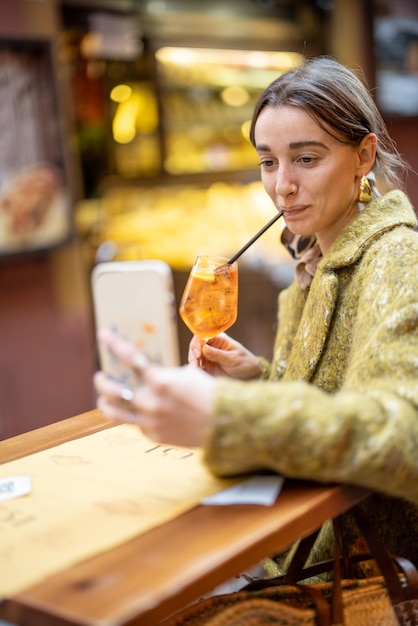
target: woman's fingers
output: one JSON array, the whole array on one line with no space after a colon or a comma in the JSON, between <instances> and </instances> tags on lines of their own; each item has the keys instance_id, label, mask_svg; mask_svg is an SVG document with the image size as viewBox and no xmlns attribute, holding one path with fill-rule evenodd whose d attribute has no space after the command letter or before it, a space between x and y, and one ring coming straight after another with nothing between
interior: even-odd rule
<instances>
[{"instance_id":1,"label":"woman's fingers","mask_svg":"<svg viewBox=\"0 0 418 626\"><path fill-rule=\"evenodd\" d=\"M94 384L98 394L97 403L97 408L103 412L107 417L115 421L133 423L139 426L144 433L151 438L155 438L155 419L153 416L155 409L152 402L147 401L146 394L139 393L137 389L133 389L126 387L119 383L110 379L102 372L97 372L94 377Z\"/></svg>"},{"instance_id":2,"label":"woman's fingers","mask_svg":"<svg viewBox=\"0 0 418 626\"><path fill-rule=\"evenodd\" d=\"M202 348L203 342L194 335L189 344L188 357L188 364L197 367L201 367L202 352Z\"/></svg>"},{"instance_id":3,"label":"woman's fingers","mask_svg":"<svg viewBox=\"0 0 418 626\"><path fill-rule=\"evenodd\" d=\"M99 342L106 346L116 357L133 369L137 376L141 377L149 364L149 361L145 354L137 350L137 348L129 341L109 329L100 329L97 334Z\"/></svg>"},{"instance_id":4,"label":"woman's fingers","mask_svg":"<svg viewBox=\"0 0 418 626\"><path fill-rule=\"evenodd\" d=\"M157 441L170 443L183 446L202 446L213 410L215 393L215 381L199 368L186 366L173 368L160 366L156 364L143 365L139 359L141 355L131 343L112 332L105 330L98 334L101 341L118 358L133 369L138 367L143 374L137 384L129 388L122 383L110 378L101 370L94 375L94 383L97 394L97 407L109 418L119 422L129 422L137 424L146 436Z\"/></svg>"}]
</instances>

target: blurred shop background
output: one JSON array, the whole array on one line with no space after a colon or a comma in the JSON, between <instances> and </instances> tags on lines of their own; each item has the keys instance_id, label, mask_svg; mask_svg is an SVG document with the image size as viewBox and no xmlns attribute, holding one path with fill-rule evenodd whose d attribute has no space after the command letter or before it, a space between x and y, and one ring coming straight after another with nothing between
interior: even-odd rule
<instances>
[{"instance_id":1,"label":"blurred shop background","mask_svg":"<svg viewBox=\"0 0 418 626\"><path fill-rule=\"evenodd\" d=\"M178 299L193 260L201 252L231 255L276 213L261 187L256 156L247 138L252 109L260 91L280 73L303 62L304 57L328 53L352 67L361 67L400 151L418 172L418 3L414 0L104 0L0 0L0 440L94 408L92 377L97 365L89 276L96 262L160 258L172 266ZM280 225L276 225L240 259L239 319L230 332L256 352L270 358L278 293L290 283L294 267L279 243ZM411 173L406 189L418 208L418 178ZM182 362L186 360L189 332L179 320Z\"/></svg>"}]
</instances>

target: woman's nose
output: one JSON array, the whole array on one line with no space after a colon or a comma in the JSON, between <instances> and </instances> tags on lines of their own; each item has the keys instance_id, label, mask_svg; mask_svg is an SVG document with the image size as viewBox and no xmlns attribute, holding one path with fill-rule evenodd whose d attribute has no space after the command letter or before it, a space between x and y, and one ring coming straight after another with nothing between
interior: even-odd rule
<instances>
[{"instance_id":1,"label":"woman's nose","mask_svg":"<svg viewBox=\"0 0 418 626\"><path fill-rule=\"evenodd\" d=\"M280 197L286 197L296 192L297 190L297 185L293 175L290 169L282 167L277 169L275 188L276 195Z\"/></svg>"}]
</instances>

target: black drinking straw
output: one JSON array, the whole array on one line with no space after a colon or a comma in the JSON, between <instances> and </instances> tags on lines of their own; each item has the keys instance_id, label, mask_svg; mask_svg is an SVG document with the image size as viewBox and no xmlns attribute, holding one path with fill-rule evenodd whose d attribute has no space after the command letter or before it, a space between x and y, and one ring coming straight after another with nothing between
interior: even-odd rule
<instances>
[{"instance_id":1,"label":"black drinking straw","mask_svg":"<svg viewBox=\"0 0 418 626\"><path fill-rule=\"evenodd\" d=\"M237 252L228 260L227 265L230 265L236 261L253 243L283 215L283 211L280 211L259 231Z\"/></svg>"}]
</instances>

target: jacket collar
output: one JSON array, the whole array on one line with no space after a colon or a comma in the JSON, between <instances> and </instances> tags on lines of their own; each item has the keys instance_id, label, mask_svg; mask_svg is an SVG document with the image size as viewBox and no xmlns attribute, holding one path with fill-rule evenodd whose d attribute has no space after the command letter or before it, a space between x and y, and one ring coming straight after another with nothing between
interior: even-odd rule
<instances>
[{"instance_id":1,"label":"jacket collar","mask_svg":"<svg viewBox=\"0 0 418 626\"><path fill-rule=\"evenodd\" d=\"M332 246L325 257L321 260L320 265L323 270L335 269L355 263L374 240L378 239L383 233L401 225L405 225L412 228L417 225L417 218L407 197L402 191L396 190L387 193L383 196L372 201L356 216L352 219Z\"/></svg>"},{"instance_id":2,"label":"jacket collar","mask_svg":"<svg viewBox=\"0 0 418 626\"><path fill-rule=\"evenodd\" d=\"M414 211L405 194L399 191L393 191L369 203L347 226L325 256L318 263L318 272L321 276L316 276L312 282L299 327L295 336L292 350L285 375L286 380L311 380L326 343L339 291L339 275L333 270L353 264L357 261L374 240L378 239L381 234L402 224L412 227L416 226L417 220Z\"/></svg>"}]
</instances>

